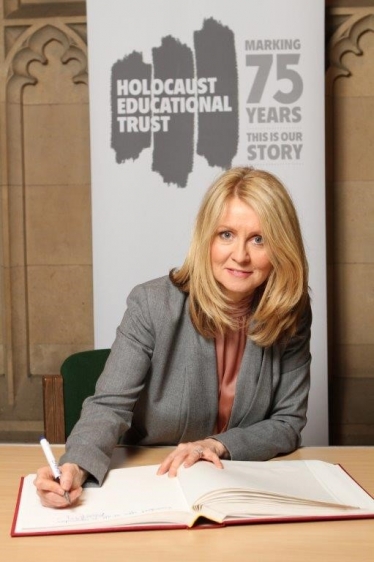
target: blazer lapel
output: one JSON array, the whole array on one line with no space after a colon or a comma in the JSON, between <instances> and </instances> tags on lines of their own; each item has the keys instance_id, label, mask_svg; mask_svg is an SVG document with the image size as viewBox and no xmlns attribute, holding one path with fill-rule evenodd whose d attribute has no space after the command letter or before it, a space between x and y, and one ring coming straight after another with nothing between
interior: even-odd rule
<instances>
[{"instance_id":1,"label":"blazer lapel","mask_svg":"<svg viewBox=\"0 0 374 562\"><path fill-rule=\"evenodd\" d=\"M259 388L262 383L264 362L264 350L248 339L246 345L237 379L235 396L228 427L237 427L244 418L256 408L256 397Z\"/></svg>"},{"instance_id":2,"label":"blazer lapel","mask_svg":"<svg viewBox=\"0 0 374 562\"><path fill-rule=\"evenodd\" d=\"M201 434L203 438L212 434L217 417L218 407L218 383L214 340L210 339L206 339L195 331L189 318L187 325L186 336L185 340L187 353L186 362L186 373L188 388L188 412L185 429L185 435L184 439L190 440L189 435Z\"/></svg>"}]
</instances>

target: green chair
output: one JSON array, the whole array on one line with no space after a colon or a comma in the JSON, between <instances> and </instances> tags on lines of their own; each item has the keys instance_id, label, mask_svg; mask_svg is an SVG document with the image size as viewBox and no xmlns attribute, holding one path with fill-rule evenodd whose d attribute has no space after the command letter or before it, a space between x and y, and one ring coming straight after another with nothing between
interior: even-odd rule
<instances>
[{"instance_id":1,"label":"green chair","mask_svg":"<svg viewBox=\"0 0 374 562\"><path fill-rule=\"evenodd\" d=\"M43 377L43 398L45 435L50 443L65 443L66 439L79 418L83 402L87 396L94 394L96 382L103 370L111 349L99 349L76 353L68 357L63 363L60 370L60 375L47 375Z\"/></svg>"}]
</instances>

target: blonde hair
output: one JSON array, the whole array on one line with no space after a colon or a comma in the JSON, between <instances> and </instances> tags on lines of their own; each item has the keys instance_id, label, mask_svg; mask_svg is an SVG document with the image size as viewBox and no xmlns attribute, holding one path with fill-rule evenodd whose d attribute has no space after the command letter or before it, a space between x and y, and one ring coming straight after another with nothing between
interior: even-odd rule
<instances>
[{"instance_id":1,"label":"blonde hair","mask_svg":"<svg viewBox=\"0 0 374 562\"><path fill-rule=\"evenodd\" d=\"M248 324L248 336L259 345L266 347L283 338L287 339L295 334L301 318L309 302L308 285L308 267L299 223L296 211L289 194L281 182L273 175L265 171L244 167L237 167L226 171L214 182L206 193L197 216L190 246L187 256L181 268L170 272L171 281L183 291L189 293L189 302L191 319L195 327L204 337L211 338L230 329L237 329L236 321L230 313L232 303L225 294L213 275L210 255L211 245L221 216L228 201L235 196L253 209L260 219L265 247L272 265L272 270L266 282L256 290L251 305L251 312Z\"/></svg>"}]
</instances>

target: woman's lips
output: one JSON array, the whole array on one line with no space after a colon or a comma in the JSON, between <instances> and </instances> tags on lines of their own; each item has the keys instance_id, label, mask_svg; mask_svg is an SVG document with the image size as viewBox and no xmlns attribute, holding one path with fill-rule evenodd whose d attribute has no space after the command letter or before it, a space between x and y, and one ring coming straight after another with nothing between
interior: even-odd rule
<instances>
[{"instance_id":1,"label":"woman's lips","mask_svg":"<svg viewBox=\"0 0 374 562\"><path fill-rule=\"evenodd\" d=\"M227 271L232 275L235 277L240 278L246 278L251 275L251 272L227 268Z\"/></svg>"}]
</instances>

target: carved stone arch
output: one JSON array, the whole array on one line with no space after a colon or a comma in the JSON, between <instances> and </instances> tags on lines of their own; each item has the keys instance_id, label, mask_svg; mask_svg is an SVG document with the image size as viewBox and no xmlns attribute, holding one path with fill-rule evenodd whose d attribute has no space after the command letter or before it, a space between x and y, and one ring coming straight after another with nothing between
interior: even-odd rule
<instances>
[{"instance_id":1,"label":"carved stone arch","mask_svg":"<svg viewBox=\"0 0 374 562\"><path fill-rule=\"evenodd\" d=\"M5 150L5 160L3 168L2 204L0 208L0 218L2 233L0 240L2 244L3 268L4 358L8 404L13 405L19 389L30 374L28 299L26 209L25 211L24 120L23 94L25 86L37 85L38 80L30 70L31 63L36 61L44 65L49 63L45 53L48 44L56 40L62 47L61 63L64 65L73 60L78 62L77 70L72 77L73 84L87 84L87 47L80 36L62 22L56 22L46 25L42 23L30 26L21 34L9 50L4 65L7 77L2 86L4 103L1 110L1 119L5 131L3 135Z\"/></svg>"},{"instance_id":2,"label":"carved stone arch","mask_svg":"<svg viewBox=\"0 0 374 562\"><path fill-rule=\"evenodd\" d=\"M23 34L13 46L7 57L6 64L8 70L7 95L8 99L14 101L19 100L22 93L23 86L35 84L36 80L29 71L29 66L31 62L38 61L43 64L47 63L45 52L46 46L52 41L58 41L62 45L64 50L60 61L65 64L72 60L79 61L79 70L73 77L73 83L88 83L87 66L87 46L82 40L79 35L63 24L32 26Z\"/></svg>"},{"instance_id":3,"label":"carved stone arch","mask_svg":"<svg viewBox=\"0 0 374 562\"><path fill-rule=\"evenodd\" d=\"M329 43L328 49L329 53L329 67L326 74L326 94L332 95L335 80L342 76L349 77L351 72L347 65L343 62L344 55L350 52L358 56L362 55L363 53L359 45L360 37L365 33L369 31L374 31L374 12L366 10L360 11L353 15L344 22L333 35Z\"/></svg>"}]
</instances>

